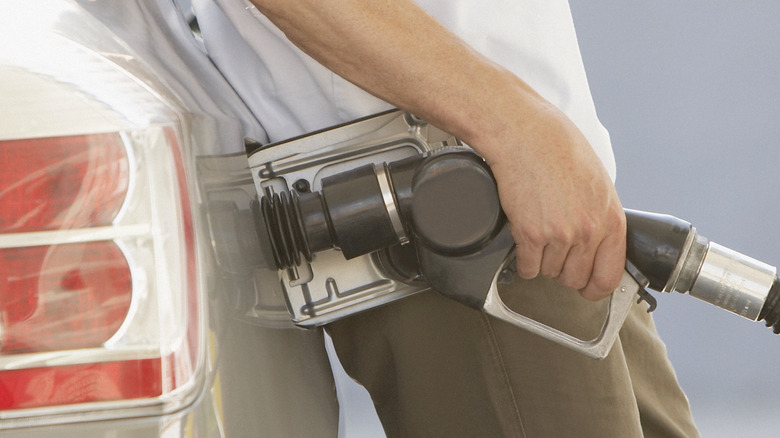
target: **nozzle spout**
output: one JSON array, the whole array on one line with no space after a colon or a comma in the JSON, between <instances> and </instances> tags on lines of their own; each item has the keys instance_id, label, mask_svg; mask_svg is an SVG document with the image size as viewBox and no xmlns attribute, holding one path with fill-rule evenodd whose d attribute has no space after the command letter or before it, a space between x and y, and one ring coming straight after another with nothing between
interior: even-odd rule
<instances>
[{"instance_id":1,"label":"nozzle spout","mask_svg":"<svg viewBox=\"0 0 780 438\"><path fill-rule=\"evenodd\" d=\"M690 263L691 267L698 266L693 284L688 291L691 296L705 301L749 319L757 321L766 302L773 286L777 281L777 273L774 267L713 242L709 242L700 263ZM686 291L678 289L681 293Z\"/></svg>"}]
</instances>

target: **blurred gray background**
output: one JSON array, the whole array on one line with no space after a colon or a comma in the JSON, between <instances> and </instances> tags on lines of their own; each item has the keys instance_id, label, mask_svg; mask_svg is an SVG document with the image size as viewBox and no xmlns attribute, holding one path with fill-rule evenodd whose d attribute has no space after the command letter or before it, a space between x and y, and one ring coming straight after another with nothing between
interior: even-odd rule
<instances>
[{"instance_id":1,"label":"blurred gray background","mask_svg":"<svg viewBox=\"0 0 780 438\"><path fill-rule=\"evenodd\" d=\"M780 264L780 92L780 1L739 1L571 2L584 61L600 120L609 129L618 163L617 187L624 207L669 213L691 222L700 233L717 242L771 264ZM780 391L780 337L760 323L751 322L682 294L656 296L660 305L654 315L683 388L687 393L703 437L780 436L780 413L777 408Z\"/></svg>"},{"instance_id":2,"label":"blurred gray background","mask_svg":"<svg viewBox=\"0 0 780 438\"><path fill-rule=\"evenodd\" d=\"M571 5L591 88L601 121L610 132L618 164L617 187L625 207L671 214L691 222L704 237L773 265L780 264L780 173L780 1L666 1L574 1ZM693 413L703 437L780 436L780 414L777 409L780 386L780 337L760 323L748 321L685 295L655 294L660 305L654 314L679 379L692 404ZM367 398L341 378L346 408L344 437L382 437Z\"/></svg>"}]
</instances>

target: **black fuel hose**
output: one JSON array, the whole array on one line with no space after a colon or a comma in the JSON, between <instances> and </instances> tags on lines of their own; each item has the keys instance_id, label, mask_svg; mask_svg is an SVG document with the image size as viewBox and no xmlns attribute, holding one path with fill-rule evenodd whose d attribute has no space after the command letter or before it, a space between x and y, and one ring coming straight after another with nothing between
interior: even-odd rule
<instances>
[{"instance_id":1,"label":"black fuel hose","mask_svg":"<svg viewBox=\"0 0 780 438\"><path fill-rule=\"evenodd\" d=\"M780 334L780 280L776 277L766 299L758 318L759 321L764 320L767 327L771 327L775 334Z\"/></svg>"}]
</instances>

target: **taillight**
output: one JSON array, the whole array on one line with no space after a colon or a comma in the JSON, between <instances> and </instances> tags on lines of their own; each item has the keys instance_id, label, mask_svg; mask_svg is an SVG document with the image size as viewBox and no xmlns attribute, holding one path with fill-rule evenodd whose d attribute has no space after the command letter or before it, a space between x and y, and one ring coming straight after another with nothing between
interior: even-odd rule
<instances>
[{"instance_id":1,"label":"taillight","mask_svg":"<svg viewBox=\"0 0 780 438\"><path fill-rule=\"evenodd\" d=\"M175 411L196 399L204 377L203 311L197 281L197 261L184 151L187 145L180 109L133 74L78 44L50 35L31 54L22 51L14 44L0 44L0 94L5 102L14 102L13 112L0 104L0 429L25 425L149 415ZM39 33L20 27L13 31L34 39Z\"/></svg>"},{"instance_id":2,"label":"taillight","mask_svg":"<svg viewBox=\"0 0 780 438\"><path fill-rule=\"evenodd\" d=\"M192 230L178 141L173 127L150 127L137 133L115 133L0 141L0 355L0 410L19 413L31 408L51 408L79 403L158 399L188 382L197 364L198 309L193 275Z\"/></svg>"}]
</instances>

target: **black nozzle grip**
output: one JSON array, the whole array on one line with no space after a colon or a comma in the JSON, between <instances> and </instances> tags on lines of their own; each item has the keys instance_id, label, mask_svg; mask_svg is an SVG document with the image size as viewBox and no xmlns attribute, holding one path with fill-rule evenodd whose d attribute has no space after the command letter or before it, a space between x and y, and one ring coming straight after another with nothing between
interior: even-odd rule
<instances>
[{"instance_id":1,"label":"black nozzle grip","mask_svg":"<svg viewBox=\"0 0 780 438\"><path fill-rule=\"evenodd\" d=\"M625 209L627 224L627 244L626 257L649 281L649 287L654 290L662 291L673 274L674 269L683 251L687 239L693 228L690 223L670 215Z\"/></svg>"},{"instance_id":2,"label":"black nozzle grip","mask_svg":"<svg viewBox=\"0 0 780 438\"><path fill-rule=\"evenodd\" d=\"M484 307L487 295L498 270L513 250L514 244L507 224L490 243L475 253L460 255L451 255L439 253L426 246L418 247L418 257L421 272L423 272L426 280L432 289L469 307L480 310Z\"/></svg>"}]
</instances>

